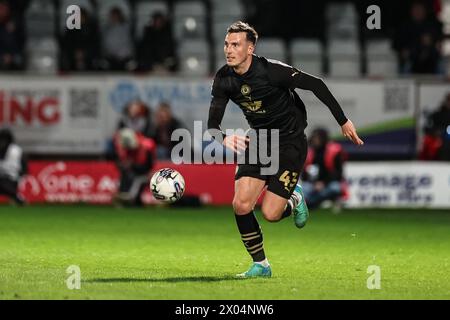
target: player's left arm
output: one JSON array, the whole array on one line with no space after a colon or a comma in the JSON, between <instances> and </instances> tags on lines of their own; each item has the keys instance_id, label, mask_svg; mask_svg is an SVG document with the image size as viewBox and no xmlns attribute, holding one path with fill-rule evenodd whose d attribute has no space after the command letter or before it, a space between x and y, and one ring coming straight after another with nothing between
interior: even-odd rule
<instances>
[{"instance_id":1,"label":"player's left arm","mask_svg":"<svg viewBox=\"0 0 450 320\"><path fill-rule=\"evenodd\" d=\"M359 137L351 120L347 118L339 104L322 79L301 71L285 64L269 63L269 76L274 84L294 89L295 88L312 91L319 100L327 106L340 126L342 130L343 135L348 138L354 143L358 145L363 145L364 143Z\"/></svg>"}]
</instances>

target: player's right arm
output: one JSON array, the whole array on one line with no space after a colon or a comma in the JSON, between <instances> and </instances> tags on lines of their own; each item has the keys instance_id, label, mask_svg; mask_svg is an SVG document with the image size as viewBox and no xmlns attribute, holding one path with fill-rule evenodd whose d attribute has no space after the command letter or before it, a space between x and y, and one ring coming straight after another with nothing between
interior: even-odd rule
<instances>
[{"instance_id":1,"label":"player's right arm","mask_svg":"<svg viewBox=\"0 0 450 320\"><path fill-rule=\"evenodd\" d=\"M232 135L226 136L225 132L221 128L221 124L227 104L229 100L228 94L220 76L216 74L212 87L212 97L209 111L208 122L208 130L215 139L222 137L222 144L226 147L236 152L240 153L240 150L245 150L246 146L246 142L249 138L236 135Z\"/></svg>"},{"instance_id":2,"label":"player's right arm","mask_svg":"<svg viewBox=\"0 0 450 320\"><path fill-rule=\"evenodd\" d=\"M212 94L211 101L209 110L208 123L208 130L212 135L213 137L217 138L217 134L218 132L222 134L223 138L225 138L225 133L222 131L220 126L222 121L227 104L229 100L228 94L226 89L224 85L222 84L222 80L218 73L216 76L212 85L211 96Z\"/></svg>"}]
</instances>

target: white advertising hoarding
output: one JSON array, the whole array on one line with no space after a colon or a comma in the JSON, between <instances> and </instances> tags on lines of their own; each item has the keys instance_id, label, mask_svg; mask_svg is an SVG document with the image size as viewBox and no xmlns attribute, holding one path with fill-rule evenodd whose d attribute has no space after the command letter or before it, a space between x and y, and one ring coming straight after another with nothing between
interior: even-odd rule
<instances>
[{"instance_id":1,"label":"white advertising hoarding","mask_svg":"<svg viewBox=\"0 0 450 320\"><path fill-rule=\"evenodd\" d=\"M185 78L148 78L144 79L128 78L110 78L106 87L106 94L109 105L110 117L108 122L109 126L108 130L111 134L115 128L115 125L121 112L128 102L132 100L138 99L144 102L154 111L160 102L168 102L171 106L175 116L192 132L194 127L194 121L202 121L204 130L206 128L211 97L211 88L212 80L208 79L196 80L188 80ZM230 103L228 106L222 123L224 128L249 128L241 111L237 106Z\"/></svg>"},{"instance_id":2,"label":"white advertising hoarding","mask_svg":"<svg viewBox=\"0 0 450 320\"><path fill-rule=\"evenodd\" d=\"M356 208L365 207L410 207L450 208L450 163L436 162L352 162L345 165L345 175L349 184L349 191L350 197L346 203L347 206Z\"/></svg>"},{"instance_id":3,"label":"white advertising hoarding","mask_svg":"<svg viewBox=\"0 0 450 320\"><path fill-rule=\"evenodd\" d=\"M415 96L416 88L413 80L389 80L385 81L375 80L362 80L358 81L344 80L326 80L326 83L346 114L352 121L365 141L365 148L359 148L343 139L344 146L347 151L354 153L373 153L380 154L413 155L416 149L415 130ZM317 126L326 127L335 137L342 137L341 129L325 105L310 92L296 89L306 106L309 126L306 131L308 133Z\"/></svg>"},{"instance_id":4,"label":"white advertising hoarding","mask_svg":"<svg viewBox=\"0 0 450 320\"><path fill-rule=\"evenodd\" d=\"M0 77L0 126L9 126L13 129L18 141L27 152L40 153L86 153L99 154L104 151L106 142L114 132L123 109L130 100L139 99L155 110L158 104L163 101L170 103L176 117L183 122L188 129L193 130L194 121L202 121L203 129L206 129L211 93L212 79L162 78L151 77L85 76L73 76L71 77ZM384 81L327 80L326 82L346 113L353 121L361 132L368 132L364 152L398 152L409 153L415 146L415 141L413 125L415 98L415 89L414 82L406 80ZM310 91L298 90L305 103L308 114L309 130L317 126L327 127L332 133L340 134L340 128L327 108ZM230 101L222 124L222 128L249 128L240 109ZM347 150L353 146L345 145ZM408 124L405 131L405 119Z\"/></svg>"},{"instance_id":5,"label":"white advertising hoarding","mask_svg":"<svg viewBox=\"0 0 450 320\"><path fill-rule=\"evenodd\" d=\"M27 152L40 153L101 153L104 148L105 129L107 109L102 107L103 96L101 82L92 78L64 79L51 78L46 80L15 77L0 78L0 126L12 128L18 142Z\"/></svg>"}]
</instances>

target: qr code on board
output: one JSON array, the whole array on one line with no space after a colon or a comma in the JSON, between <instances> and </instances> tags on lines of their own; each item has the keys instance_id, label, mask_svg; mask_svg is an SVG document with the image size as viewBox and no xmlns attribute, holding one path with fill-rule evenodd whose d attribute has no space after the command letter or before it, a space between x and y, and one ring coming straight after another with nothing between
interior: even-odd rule
<instances>
[{"instance_id":1,"label":"qr code on board","mask_svg":"<svg viewBox=\"0 0 450 320\"><path fill-rule=\"evenodd\" d=\"M409 99L410 95L410 86L403 84L386 84L384 88L384 111L408 111L410 103Z\"/></svg>"},{"instance_id":2,"label":"qr code on board","mask_svg":"<svg viewBox=\"0 0 450 320\"><path fill-rule=\"evenodd\" d=\"M72 119L89 118L93 119L98 117L98 107L99 109L98 100L98 90L94 89L71 89L70 92L69 104L70 110L69 114Z\"/></svg>"}]
</instances>

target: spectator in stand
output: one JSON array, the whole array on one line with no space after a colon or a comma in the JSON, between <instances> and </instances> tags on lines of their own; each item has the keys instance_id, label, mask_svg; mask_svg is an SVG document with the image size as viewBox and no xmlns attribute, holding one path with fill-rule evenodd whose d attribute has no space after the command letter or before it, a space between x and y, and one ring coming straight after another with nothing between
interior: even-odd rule
<instances>
[{"instance_id":1,"label":"spectator in stand","mask_svg":"<svg viewBox=\"0 0 450 320\"><path fill-rule=\"evenodd\" d=\"M15 18L13 17L9 3L5 1L0 1L0 70L18 70L22 68L23 64L23 46L24 42L23 29L17 22Z\"/></svg>"},{"instance_id":2,"label":"spectator in stand","mask_svg":"<svg viewBox=\"0 0 450 320\"><path fill-rule=\"evenodd\" d=\"M124 113L122 117L119 122L118 129L129 128L147 137L153 137L155 133L155 129L152 120L152 113L150 108L141 101L136 100L129 103L124 110Z\"/></svg>"},{"instance_id":3,"label":"spectator in stand","mask_svg":"<svg viewBox=\"0 0 450 320\"><path fill-rule=\"evenodd\" d=\"M116 136L121 129L128 128L139 134L149 138L153 138L155 133L155 128L152 119L152 114L151 110L147 105L137 99L128 103L123 110L123 113L118 123L117 128L115 135ZM106 140L106 144L105 155L107 159L117 159L116 149L114 146L114 138Z\"/></svg>"},{"instance_id":4,"label":"spectator in stand","mask_svg":"<svg viewBox=\"0 0 450 320\"><path fill-rule=\"evenodd\" d=\"M317 128L312 132L309 143L310 145L303 172L302 183L305 198L309 208L312 209L319 207L326 200L334 201L346 194L347 189L343 173L343 166L346 156L344 151L340 144L330 141L327 130L321 128Z\"/></svg>"},{"instance_id":5,"label":"spectator in stand","mask_svg":"<svg viewBox=\"0 0 450 320\"><path fill-rule=\"evenodd\" d=\"M144 71L154 70L175 71L177 63L175 51L175 44L173 36L172 29L169 19L162 12L155 12L152 17L150 24L145 27L142 39L141 40L138 45L138 50L139 70Z\"/></svg>"},{"instance_id":6,"label":"spectator in stand","mask_svg":"<svg viewBox=\"0 0 450 320\"><path fill-rule=\"evenodd\" d=\"M161 102L157 110L155 116L156 120L155 141L157 145L157 153L158 159L170 159L172 148L179 142L175 141L171 141L171 136L174 130L185 127L183 125L179 120L174 117L169 104L165 102Z\"/></svg>"},{"instance_id":7,"label":"spectator in stand","mask_svg":"<svg viewBox=\"0 0 450 320\"><path fill-rule=\"evenodd\" d=\"M17 205L23 205L25 202L23 198L18 191L18 185L22 176L27 172L27 164L21 147L14 143L14 138L11 131L7 129L1 129L0 132L0 195L5 195L12 199Z\"/></svg>"},{"instance_id":8,"label":"spectator in stand","mask_svg":"<svg viewBox=\"0 0 450 320\"><path fill-rule=\"evenodd\" d=\"M69 71L90 71L99 69L99 40L100 38L97 23L90 15L88 11L84 8L80 8L80 13L81 29L66 30L61 40L62 59L61 64L62 70Z\"/></svg>"},{"instance_id":9,"label":"spectator in stand","mask_svg":"<svg viewBox=\"0 0 450 320\"><path fill-rule=\"evenodd\" d=\"M136 206L142 206L141 196L144 189L147 184L149 178L148 176L154 164L155 142L151 139L146 137L139 133L135 133L131 128L123 128L116 135L114 141L117 157L117 166L120 172L120 178L119 191L115 199L117 204Z\"/></svg>"},{"instance_id":10,"label":"spectator in stand","mask_svg":"<svg viewBox=\"0 0 450 320\"><path fill-rule=\"evenodd\" d=\"M131 63L132 61L134 44L131 35L131 31L129 23L126 20L125 16L119 7L113 7L109 14L109 22L104 31L102 36L103 36L102 46L103 56L107 63L107 69L113 71L131 70L133 67Z\"/></svg>"},{"instance_id":11,"label":"spectator in stand","mask_svg":"<svg viewBox=\"0 0 450 320\"><path fill-rule=\"evenodd\" d=\"M419 155L419 159L424 160L433 160L450 161L450 91L446 96L440 108L432 113L428 116L424 130L425 132L422 149Z\"/></svg>"},{"instance_id":12,"label":"spectator in stand","mask_svg":"<svg viewBox=\"0 0 450 320\"><path fill-rule=\"evenodd\" d=\"M441 52L441 42L443 37L442 24L431 11L426 7L424 2L420 1L415 1L412 5L410 11L410 20L400 28L394 40L394 47L398 54L400 71L401 73L434 74L440 72Z\"/></svg>"}]
</instances>

